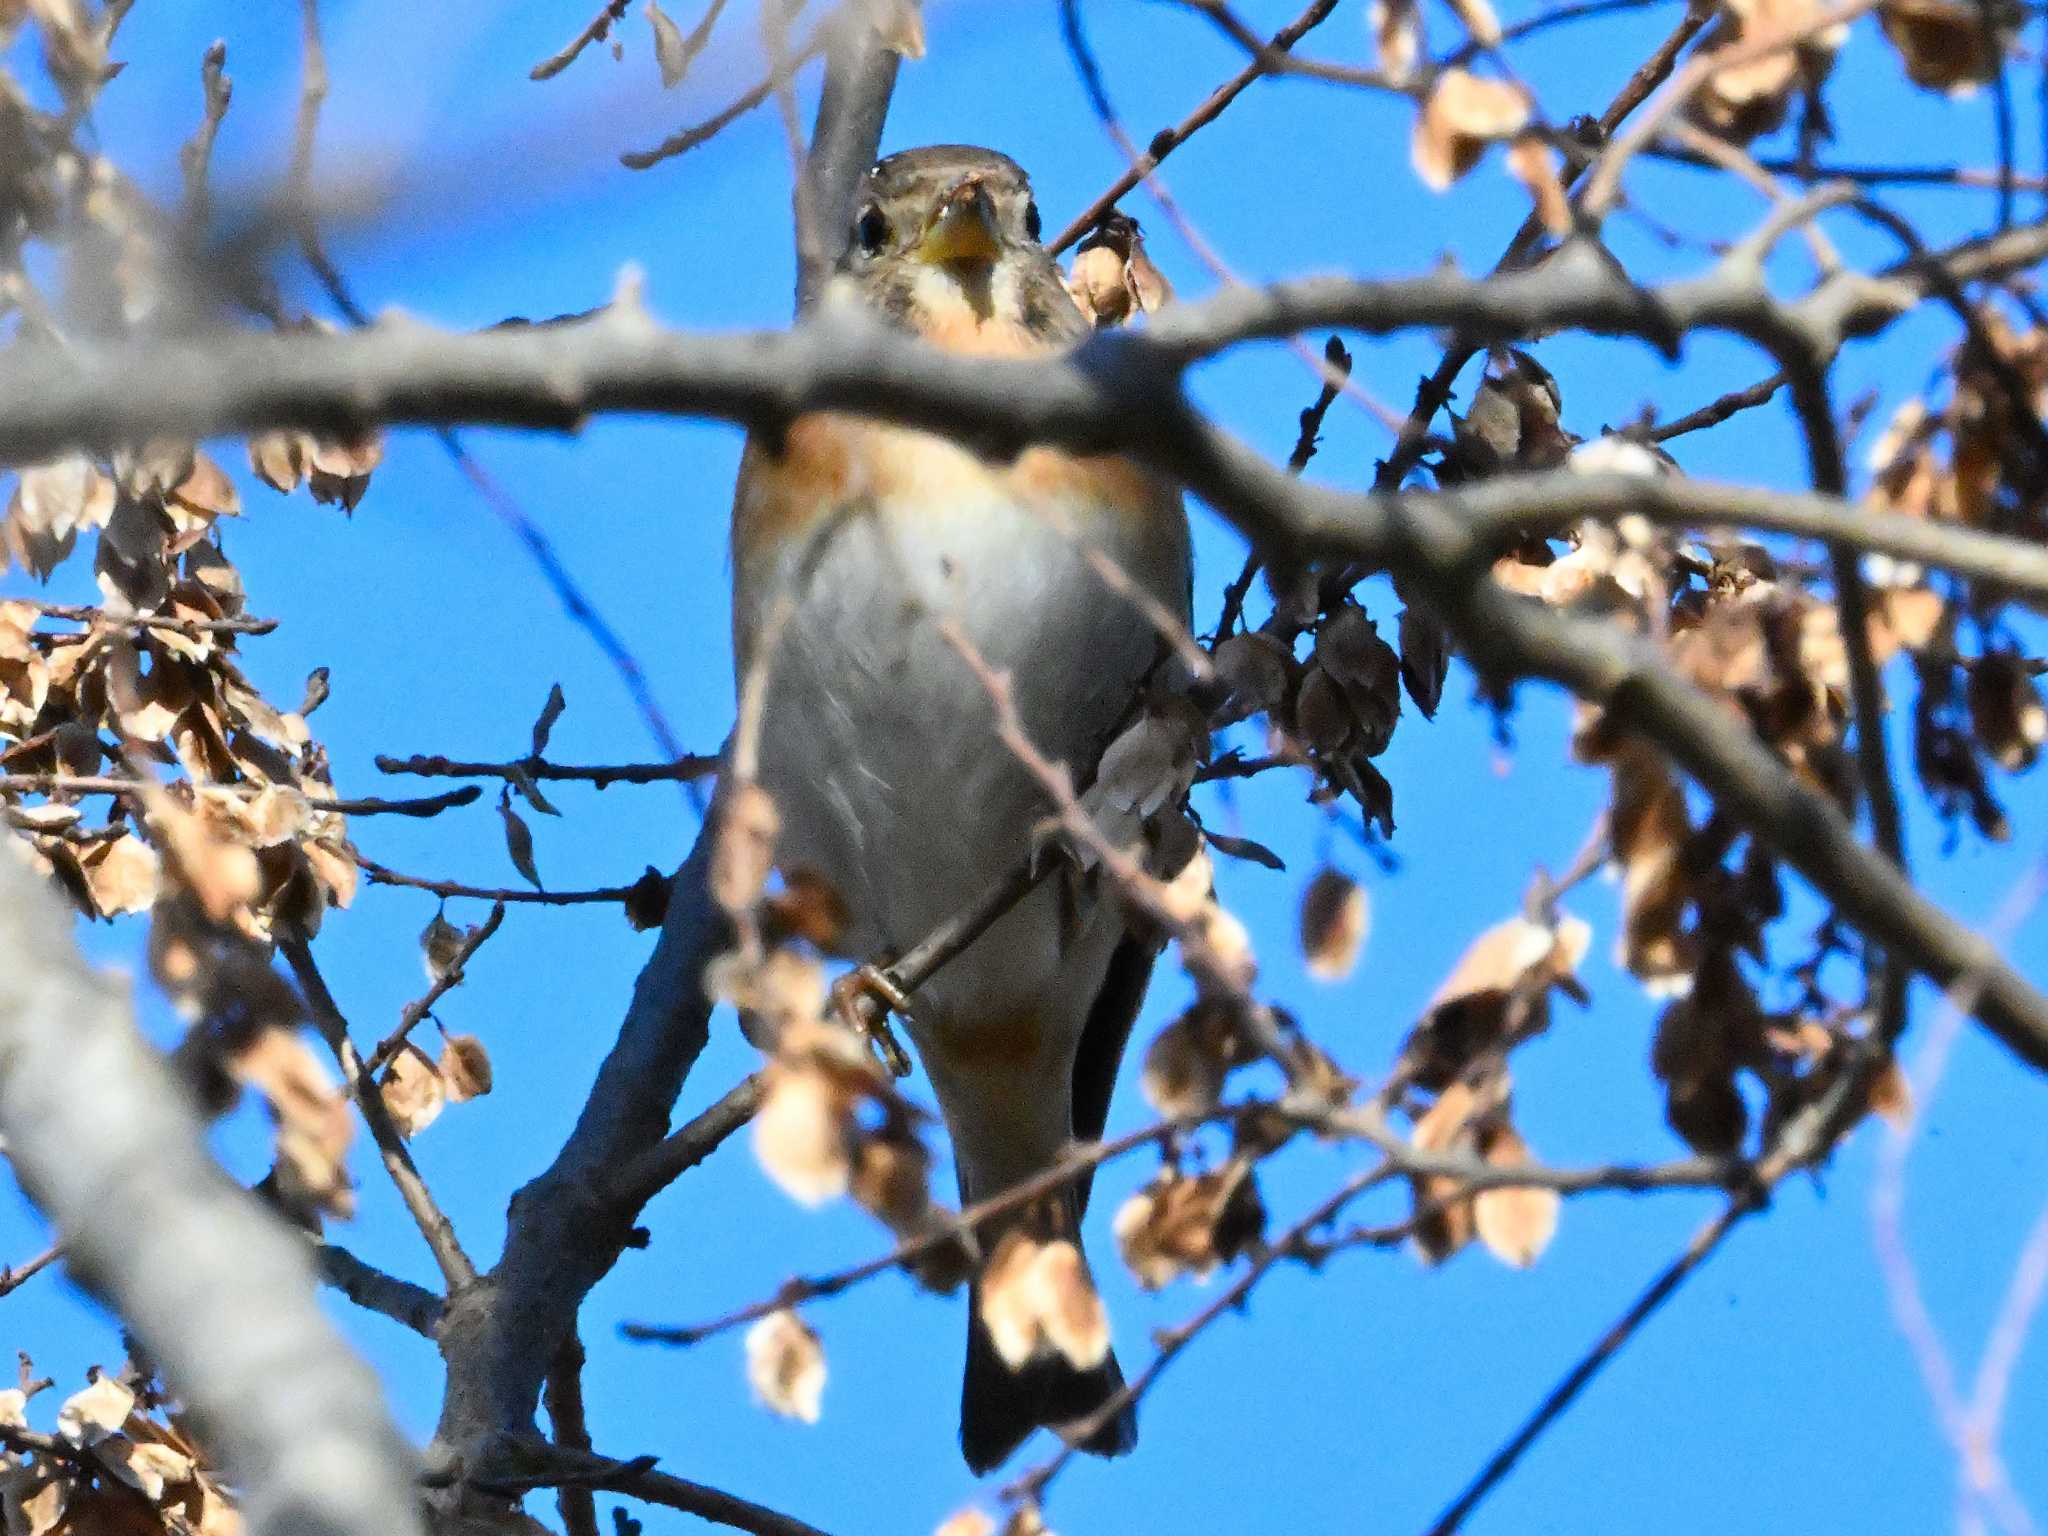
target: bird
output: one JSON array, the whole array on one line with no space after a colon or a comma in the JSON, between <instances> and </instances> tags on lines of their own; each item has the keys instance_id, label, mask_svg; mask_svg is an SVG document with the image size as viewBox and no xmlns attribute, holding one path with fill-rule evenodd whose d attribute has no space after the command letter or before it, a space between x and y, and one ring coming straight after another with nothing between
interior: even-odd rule
<instances>
[{"instance_id":1,"label":"bird","mask_svg":"<svg viewBox=\"0 0 2048 1536\"><path fill-rule=\"evenodd\" d=\"M1164 651L1159 620L1105 582L1092 546L1177 623L1187 624L1191 599L1190 531L1178 486L1128 460L1034 447L1000 460L935 434L838 413L808 413L747 442L733 516L734 648L740 695L760 676L757 779L779 811L778 866L824 881L851 914L839 946L852 956L896 956L1024 864L1053 802L999 734L992 693L962 652L961 639L1008 682L1023 727L1037 749L1084 781ZM1100 884L1065 876L1042 882L915 992L905 1020L952 1145L963 1209L1047 1169L1074 1140L1100 1140L1117 1071L1159 947ZM1074 347L1093 332L1040 241L1040 217L1026 172L1006 155L973 146L942 145L891 153L865 174L823 304L859 304L888 324L951 352L994 358L1035 358ZM1040 1425L1072 1424L1123 1387L1114 1352L1088 1370L1052 1353L1012 1370L997 1352L972 1291L960 1413L960 1449L977 1474L1002 1462ZM1050 1202L1007 1219L1077 1244L1087 1185L1077 1180ZM1113 1456L1135 1447L1136 1415L1127 1405L1082 1448ZM984 1254L1003 1232L979 1232Z\"/></svg>"}]
</instances>

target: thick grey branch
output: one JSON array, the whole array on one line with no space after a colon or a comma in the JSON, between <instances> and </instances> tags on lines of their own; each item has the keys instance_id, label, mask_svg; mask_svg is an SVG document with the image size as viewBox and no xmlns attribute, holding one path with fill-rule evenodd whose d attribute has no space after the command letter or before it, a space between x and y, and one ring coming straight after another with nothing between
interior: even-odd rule
<instances>
[{"instance_id":1,"label":"thick grey branch","mask_svg":"<svg viewBox=\"0 0 2048 1536\"><path fill-rule=\"evenodd\" d=\"M436 1441L445 1453L472 1462L502 1436L529 1436L546 1371L572 1332L581 1302L628 1244L639 1203L613 1199L612 1170L629 1165L662 1142L683 1080L708 1039L709 1002L699 981L705 962L729 941L728 923L704 885L711 835L706 833L676 876L660 940L639 977L625 1020L573 1131L548 1169L513 1195L504 1254L488 1273L450 1298L440 1333L449 1379Z\"/></svg>"},{"instance_id":2,"label":"thick grey branch","mask_svg":"<svg viewBox=\"0 0 2048 1536\"><path fill-rule=\"evenodd\" d=\"M1578 241L1538 268L1480 280L1449 272L1392 280L1325 279L1234 290L1165 312L1141 333L1105 333L1062 360L1008 361L938 353L860 314L833 310L788 333L697 337L666 332L625 302L581 323L456 335L397 320L345 335L237 333L99 348L11 349L0 395L0 459L28 462L160 436L198 437L287 426L346 434L385 424L473 422L572 430L596 412L634 411L713 416L772 427L802 409L851 409L963 435L994 449L1037 440L1138 452L1172 465L1179 370L1240 342L1332 327L1379 333L1422 327L1451 328L1478 341L1510 340L1565 327L1644 338L1674 351L1690 330L1732 331L1778 351L1822 359L1844 340L1878 332L1926 295L1929 262L1958 282L2008 272L2048 257L2048 222L1871 274L1840 273L1795 302L1776 298L1748 262L1727 260L1701 276L1641 289L1593 245Z\"/></svg>"},{"instance_id":3,"label":"thick grey branch","mask_svg":"<svg viewBox=\"0 0 2048 1536\"><path fill-rule=\"evenodd\" d=\"M1658 660L1606 626L1535 611L1476 578L1477 547L1449 497L1343 495L1287 476L1193 412L1179 389L1182 368L1238 340L1333 326L1379 332L1421 324L1503 339L1562 326L1646 337L1675 348L1692 328L1728 330L1814 363L1846 339L1879 330L1935 286L2004 272L2048 256L2048 222L1867 275L1841 274L1793 303L1776 299L1742 259L1651 291L1636 287L1596 248L1580 242L1535 270L1476 281L1451 273L1377 283L1332 279L1231 292L1162 315L1142 333L1100 336L1067 358L1014 362L940 354L857 315L831 309L790 333L731 338L669 335L625 307L581 325L464 337L393 325L346 337L235 337L128 352L19 358L0 394L0 454L37 455L84 443L284 425L344 430L376 421L486 420L525 426L570 426L594 410L655 410L775 424L807 408L845 408L949 432L994 450L1045 439L1076 449L1126 451L1177 477L1261 544L1387 566L1413 579L1479 663L1501 678L1539 675L1616 706L1865 931L1941 984L1984 974L1977 1015L2027 1061L2048 1068L2048 1001L1966 930L1933 907L1760 744ZM2039 562L2018 547L1966 542L1953 550L1992 580ZM1685 497L1686 488L1589 482L1578 490L1580 515L1596 496ZM1782 523L1834 521L1825 498L1784 498ZM1889 523L1858 547L1898 548L1926 538ZM1570 482L1542 482L1561 517Z\"/></svg>"},{"instance_id":4,"label":"thick grey branch","mask_svg":"<svg viewBox=\"0 0 2048 1536\"><path fill-rule=\"evenodd\" d=\"M300 1536L402 1536L419 1530L411 1456L391 1424L372 1374L347 1349L318 1309L313 1265L305 1242L226 1177L206 1152L186 1091L136 1031L123 987L86 966L56 898L11 846L0 846L0 1123L22 1183L59 1228L73 1274L119 1312L194 1411L231 1475L244 1488L251 1529Z\"/></svg>"},{"instance_id":5,"label":"thick grey branch","mask_svg":"<svg viewBox=\"0 0 2048 1536\"><path fill-rule=\"evenodd\" d=\"M826 67L813 136L797 195L799 240L809 246L798 251L798 310L807 309L822 287L854 221L853 199L859 180L876 158L900 62L897 53L885 45L872 19L874 0L846 0L833 20L826 45Z\"/></svg>"}]
</instances>

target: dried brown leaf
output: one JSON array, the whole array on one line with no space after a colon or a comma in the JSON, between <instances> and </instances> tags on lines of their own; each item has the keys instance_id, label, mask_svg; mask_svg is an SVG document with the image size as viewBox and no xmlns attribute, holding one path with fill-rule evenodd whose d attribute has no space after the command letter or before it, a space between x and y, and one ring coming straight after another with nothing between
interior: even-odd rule
<instances>
[{"instance_id":1,"label":"dried brown leaf","mask_svg":"<svg viewBox=\"0 0 2048 1536\"><path fill-rule=\"evenodd\" d=\"M1474 1223L1479 1240L1498 1258L1515 1268L1527 1268L1541 1256L1556 1232L1561 1202L1557 1190L1533 1186L1504 1186L1481 1190L1474 1199ZM1484 1139L1483 1161L1497 1168L1518 1168L1532 1163L1527 1146L1512 1125L1500 1124Z\"/></svg>"},{"instance_id":2,"label":"dried brown leaf","mask_svg":"<svg viewBox=\"0 0 2048 1536\"><path fill-rule=\"evenodd\" d=\"M566 708L566 700L560 683L554 683L541 711L533 724L531 736L531 751L534 758L544 757L554 726Z\"/></svg>"},{"instance_id":3,"label":"dried brown leaf","mask_svg":"<svg viewBox=\"0 0 2048 1536\"><path fill-rule=\"evenodd\" d=\"M1966 3L1961 0L1888 0L1877 9L1883 32L1899 54L1909 78L1916 86L1962 96L1996 78L2017 30L1999 13L2000 7Z\"/></svg>"},{"instance_id":4,"label":"dried brown leaf","mask_svg":"<svg viewBox=\"0 0 2048 1536\"><path fill-rule=\"evenodd\" d=\"M1279 709L1285 700L1293 669L1292 655L1277 638L1260 631L1245 631L1229 637L1216 646L1211 659L1226 696L1224 706L1212 715L1213 724L1220 726Z\"/></svg>"},{"instance_id":5,"label":"dried brown leaf","mask_svg":"<svg viewBox=\"0 0 2048 1536\"><path fill-rule=\"evenodd\" d=\"M445 1085L448 1103L459 1104L490 1094L493 1084L493 1071L490 1056L482 1041L473 1034L459 1033L444 1036L443 1050L438 1066L439 1075Z\"/></svg>"},{"instance_id":6,"label":"dried brown leaf","mask_svg":"<svg viewBox=\"0 0 2048 1536\"><path fill-rule=\"evenodd\" d=\"M778 1061L770 1066L754 1128L755 1152L765 1171L788 1195L805 1205L815 1207L846 1192L851 1178L855 1126L852 1120L853 1099L841 1078L811 1063L788 1064Z\"/></svg>"},{"instance_id":7,"label":"dried brown leaf","mask_svg":"<svg viewBox=\"0 0 2048 1536\"><path fill-rule=\"evenodd\" d=\"M107 917L146 911L154 904L159 890L160 861L156 852L142 838L132 832L79 851L78 863L99 913Z\"/></svg>"},{"instance_id":8,"label":"dried brown leaf","mask_svg":"<svg viewBox=\"0 0 2048 1536\"><path fill-rule=\"evenodd\" d=\"M438 909L421 933L419 940L426 972L430 980L439 981L450 973L465 942L465 932L448 921L442 909Z\"/></svg>"},{"instance_id":9,"label":"dried brown leaf","mask_svg":"<svg viewBox=\"0 0 2048 1536\"><path fill-rule=\"evenodd\" d=\"M1425 184L1440 192L1474 168L1489 144L1511 138L1528 125L1532 106L1527 95L1517 86L1451 68L1438 77L1417 118L1411 148L1414 167Z\"/></svg>"},{"instance_id":10,"label":"dried brown leaf","mask_svg":"<svg viewBox=\"0 0 2048 1536\"><path fill-rule=\"evenodd\" d=\"M509 787L501 790L498 810L502 821L508 854L517 872L537 890L546 890L536 870L534 858L534 844L531 829L511 806L511 791Z\"/></svg>"},{"instance_id":11,"label":"dried brown leaf","mask_svg":"<svg viewBox=\"0 0 2048 1536\"><path fill-rule=\"evenodd\" d=\"M356 440L314 440L309 457L309 488L316 502L341 505L345 512L352 514L367 490L372 472L383 461L382 437L374 433Z\"/></svg>"},{"instance_id":12,"label":"dried brown leaf","mask_svg":"<svg viewBox=\"0 0 2048 1536\"><path fill-rule=\"evenodd\" d=\"M305 433L287 429L261 435L248 440L248 455L252 471L264 482L280 493L291 493L307 478L314 450L313 440Z\"/></svg>"},{"instance_id":13,"label":"dried brown leaf","mask_svg":"<svg viewBox=\"0 0 2048 1536\"><path fill-rule=\"evenodd\" d=\"M884 46L905 59L918 60L926 56L926 36L920 0L877 0L873 7L873 22L879 39Z\"/></svg>"},{"instance_id":14,"label":"dried brown leaf","mask_svg":"<svg viewBox=\"0 0 2048 1536\"><path fill-rule=\"evenodd\" d=\"M432 1062L420 1048L408 1042L391 1061L378 1084L379 1097L400 1135L410 1139L438 1118L448 1098L445 1083Z\"/></svg>"},{"instance_id":15,"label":"dried brown leaf","mask_svg":"<svg viewBox=\"0 0 2048 1536\"><path fill-rule=\"evenodd\" d=\"M134 1392L110 1376L101 1373L85 1388L69 1397L60 1407L57 1418L57 1435L69 1445L81 1448L93 1446L119 1431L135 1407L136 1399Z\"/></svg>"},{"instance_id":16,"label":"dried brown leaf","mask_svg":"<svg viewBox=\"0 0 2048 1536\"><path fill-rule=\"evenodd\" d=\"M1870 1084L1868 1103L1869 1109L1887 1121L1894 1129L1904 1131L1911 1123L1915 1112L1910 1080L1894 1058L1886 1061L1873 1077Z\"/></svg>"},{"instance_id":17,"label":"dried brown leaf","mask_svg":"<svg viewBox=\"0 0 2048 1536\"><path fill-rule=\"evenodd\" d=\"M1300 942L1310 976L1327 981L1341 980L1352 971L1366 937L1370 912L1365 889L1335 868L1325 867L1315 875L1304 890L1299 915Z\"/></svg>"},{"instance_id":18,"label":"dried brown leaf","mask_svg":"<svg viewBox=\"0 0 2048 1536\"><path fill-rule=\"evenodd\" d=\"M1242 1153L1220 1167L1194 1176L1166 1168L1124 1203L1114 1219L1113 1228L1123 1260L1142 1286L1156 1291L1183 1274L1205 1276L1253 1247L1264 1236L1266 1213L1249 1156Z\"/></svg>"},{"instance_id":19,"label":"dried brown leaf","mask_svg":"<svg viewBox=\"0 0 2048 1536\"><path fill-rule=\"evenodd\" d=\"M1970 663L1966 691L1973 731L1985 752L2007 773L2021 772L2033 766L2048 738L2048 709L2033 681L2032 663L2014 651L1991 651Z\"/></svg>"},{"instance_id":20,"label":"dried brown leaf","mask_svg":"<svg viewBox=\"0 0 2048 1536\"><path fill-rule=\"evenodd\" d=\"M1569 236L1574 227L1572 209L1559 176L1556 154L1539 135L1526 132L1516 136L1506 154L1507 168L1530 194L1538 218L1548 232L1559 237Z\"/></svg>"},{"instance_id":21,"label":"dried brown leaf","mask_svg":"<svg viewBox=\"0 0 2048 1536\"><path fill-rule=\"evenodd\" d=\"M1375 40L1380 69L1392 84L1403 85L1413 78L1417 62L1425 50L1423 19L1417 0L1372 0L1368 13L1368 24Z\"/></svg>"},{"instance_id":22,"label":"dried brown leaf","mask_svg":"<svg viewBox=\"0 0 2048 1536\"><path fill-rule=\"evenodd\" d=\"M748 1330L745 1341L748 1380L758 1399L775 1413L805 1423L818 1422L827 1375L826 1363L819 1337L796 1313L786 1308L765 1315Z\"/></svg>"}]
</instances>

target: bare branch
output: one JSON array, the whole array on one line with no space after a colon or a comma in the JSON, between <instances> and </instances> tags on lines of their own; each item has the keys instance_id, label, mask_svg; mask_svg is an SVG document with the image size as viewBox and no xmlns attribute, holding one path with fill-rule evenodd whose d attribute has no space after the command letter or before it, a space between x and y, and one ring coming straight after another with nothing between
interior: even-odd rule
<instances>
[{"instance_id":1,"label":"bare branch","mask_svg":"<svg viewBox=\"0 0 2048 1536\"><path fill-rule=\"evenodd\" d=\"M711 1004L701 985L702 967L730 941L730 926L704 884L711 839L703 835L675 879L661 936L634 989L632 1004L573 1131L548 1169L512 1197L504 1252L492 1270L451 1298L441 1332L449 1379L436 1440L442 1452L467 1463L505 1436L529 1438L545 1374L574 1326L584 1295L608 1272L629 1239L637 1207L606 1198L610 1174L661 1142L682 1081L707 1041Z\"/></svg>"},{"instance_id":2,"label":"bare branch","mask_svg":"<svg viewBox=\"0 0 2048 1536\"><path fill-rule=\"evenodd\" d=\"M477 1271L456 1237L451 1222L430 1193L378 1092L359 1093L356 1099L388 1173L433 1255L452 1294L475 1282ZM301 931L282 934L278 944L298 981L312 1017L339 1062L345 1083L360 1084L365 1076L362 1062L350 1037L348 1026L313 958L308 940Z\"/></svg>"},{"instance_id":3,"label":"bare branch","mask_svg":"<svg viewBox=\"0 0 2048 1536\"><path fill-rule=\"evenodd\" d=\"M358 853L354 854L357 866L376 884L421 890L443 897L464 897L504 904L525 904L555 906L588 904L625 903L635 894L634 885L565 891L541 891L524 888L488 888L456 881L410 875L394 870Z\"/></svg>"},{"instance_id":4,"label":"bare branch","mask_svg":"<svg viewBox=\"0 0 2048 1536\"><path fill-rule=\"evenodd\" d=\"M1676 1189L1724 1189L1750 1181L1742 1164L1694 1157L1655 1165L1609 1165L1576 1169L1549 1168L1533 1164L1494 1165L1473 1158L1418 1150L1396 1134L1373 1107L1340 1109L1288 1099L1250 1099L1222 1106L1205 1115L1166 1119L1103 1142L1070 1145L1057 1163L901 1242L884 1254L824 1275L791 1277L772 1294L702 1324L680 1327L628 1322L621 1327L626 1338L684 1348L752 1322L776 1310L838 1295L876 1275L907 1265L982 1228L992 1218L1032 1204L1096 1168L1141 1148L1173 1141L1207 1125L1274 1118L1323 1135L1366 1142L1380 1155L1372 1171L1376 1179L1397 1176L1455 1181L1460 1199L1491 1188L1536 1187L1573 1195L1595 1192L1646 1193Z\"/></svg>"},{"instance_id":5,"label":"bare branch","mask_svg":"<svg viewBox=\"0 0 2048 1536\"><path fill-rule=\"evenodd\" d=\"M0 849L0 1125L23 1183L59 1230L74 1274L115 1308L192 1409L245 1494L251 1530L348 1536L405 1536L420 1529L412 1488L412 1458L385 1411L377 1384L321 1315L307 1245L227 1178L206 1152L186 1091L136 1033L123 987L86 967L54 895L10 846Z\"/></svg>"},{"instance_id":6,"label":"bare branch","mask_svg":"<svg viewBox=\"0 0 2048 1536\"><path fill-rule=\"evenodd\" d=\"M762 1085L759 1073L749 1075L703 1112L619 1169L608 1183L608 1199L635 1214L652 1196L705 1159L750 1120L760 1104Z\"/></svg>"},{"instance_id":7,"label":"bare branch","mask_svg":"<svg viewBox=\"0 0 2048 1536\"><path fill-rule=\"evenodd\" d=\"M436 777L484 777L516 782L522 778L538 781L587 782L601 789L615 783L640 784L663 782L692 782L716 773L720 760L716 754L690 754L670 762L608 765L571 765L548 762L536 757L501 763L456 760L440 756L415 755L405 758L379 754L374 763L384 773Z\"/></svg>"},{"instance_id":8,"label":"bare branch","mask_svg":"<svg viewBox=\"0 0 2048 1536\"><path fill-rule=\"evenodd\" d=\"M820 28L813 31L789 56L784 63L710 117L669 137L650 150L622 152L619 158L629 169L643 170L701 146L733 122L762 105L775 94L778 81L816 57L824 45Z\"/></svg>"},{"instance_id":9,"label":"bare branch","mask_svg":"<svg viewBox=\"0 0 2048 1536\"><path fill-rule=\"evenodd\" d=\"M25 604L45 617L102 627L133 630L156 629L189 634L269 634L277 628L278 621L270 618L235 617L216 619L200 619L171 615L118 613L102 607L65 604L10 597L7 602Z\"/></svg>"},{"instance_id":10,"label":"bare branch","mask_svg":"<svg viewBox=\"0 0 2048 1536\"><path fill-rule=\"evenodd\" d=\"M587 1357L579 1337L572 1332L563 1342L550 1369L544 1388L543 1400L557 1448L589 1454L591 1450L581 1379ZM600 1536L592 1488L586 1481L565 1479L557 1488L557 1504L567 1536Z\"/></svg>"},{"instance_id":11,"label":"bare branch","mask_svg":"<svg viewBox=\"0 0 2048 1536\"><path fill-rule=\"evenodd\" d=\"M630 0L607 0L601 9L569 43L530 70L529 79L537 81L551 78L563 70L590 45L603 41L615 23L623 17L630 4Z\"/></svg>"},{"instance_id":12,"label":"bare branch","mask_svg":"<svg viewBox=\"0 0 2048 1536\"><path fill-rule=\"evenodd\" d=\"M138 799L150 792L151 787L132 779L110 776L45 773L0 773L0 792L77 795L111 795ZM482 790L473 785L431 796L403 799L365 798L328 800L308 798L315 809L350 816L396 815L413 818L426 818L475 802ZM208 785L209 792L240 787Z\"/></svg>"},{"instance_id":13,"label":"bare branch","mask_svg":"<svg viewBox=\"0 0 2048 1536\"><path fill-rule=\"evenodd\" d=\"M801 313L815 299L833 262L837 261L854 217L853 201L859 181L876 158L900 62L897 53L885 44L875 24L872 0L847 0L827 23L827 64L811 144L795 195L797 208L811 213L809 233L799 220L797 308Z\"/></svg>"},{"instance_id":14,"label":"bare branch","mask_svg":"<svg viewBox=\"0 0 2048 1536\"><path fill-rule=\"evenodd\" d=\"M0 1266L0 1297L9 1294L53 1264L62 1254L61 1245L52 1244L40 1253L18 1265Z\"/></svg>"},{"instance_id":15,"label":"bare branch","mask_svg":"<svg viewBox=\"0 0 2048 1536\"><path fill-rule=\"evenodd\" d=\"M1150 141L1143 156L1077 215L1047 246L1056 256L1082 237L1175 150L1223 113L1247 88L1270 73L1269 57L1284 54L1331 14L1338 0L1315 0L1293 20L1278 31L1241 71L1222 84L1177 125L1160 131Z\"/></svg>"},{"instance_id":16,"label":"bare branch","mask_svg":"<svg viewBox=\"0 0 2048 1536\"><path fill-rule=\"evenodd\" d=\"M217 40L207 48L202 58L203 118L192 139L180 148L179 159L185 183L186 202L185 215L193 229L203 231L209 224L208 176L215 139L230 104L233 81L225 74L226 44Z\"/></svg>"},{"instance_id":17,"label":"bare branch","mask_svg":"<svg viewBox=\"0 0 2048 1536\"><path fill-rule=\"evenodd\" d=\"M403 1049L413 1029L431 1014L433 1007L449 991L465 981L465 965L497 931L505 916L505 904L500 902L495 904L483 923L470 930L434 979L427 992L404 1008L397 1026L374 1050L353 1085L354 1092L361 1094L373 1091L372 1079Z\"/></svg>"},{"instance_id":18,"label":"bare branch","mask_svg":"<svg viewBox=\"0 0 2048 1536\"><path fill-rule=\"evenodd\" d=\"M443 1310L443 1299L426 1288L379 1270L343 1247L329 1241L319 1241L314 1247L322 1279L359 1307L380 1314L426 1338L433 1339Z\"/></svg>"},{"instance_id":19,"label":"bare branch","mask_svg":"<svg viewBox=\"0 0 2048 1536\"><path fill-rule=\"evenodd\" d=\"M1715 1251L1723 1239L1753 1207L1745 1201L1735 1200L1697 1231L1680 1255L1661 1271L1637 1299L1574 1366L1429 1529L1429 1536L1450 1536L1520 1460L1522 1456L1637 1331Z\"/></svg>"},{"instance_id":20,"label":"bare branch","mask_svg":"<svg viewBox=\"0 0 2048 1536\"><path fill-rule=\"evenodd\" d=\"M604 1457L560 1452L548 1457L542 1466L488 1479L487 1486L494 1491L512 1493L573 1484L586 1489L618 1492L650 1503L684 1511L706 1521L759 1536L827 1536L822 1531L798 1519L713 1488L654 1470L654 1457L617 1462Z\"/></svg>"}]
</instances>

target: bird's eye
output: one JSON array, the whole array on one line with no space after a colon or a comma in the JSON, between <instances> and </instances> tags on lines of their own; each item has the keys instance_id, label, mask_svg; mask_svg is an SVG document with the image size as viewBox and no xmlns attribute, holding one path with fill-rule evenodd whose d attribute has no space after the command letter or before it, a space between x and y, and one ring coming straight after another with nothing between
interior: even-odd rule
<instances>
[{"instance_id":1,"label":"bird's eye","mask_svg":"<svg viewBox=\"0 0 2048 1536\"><path fill-rule=\"evenodd\" d=\"M856 238L863 252L871 256L881 253L889 237L888 222L877 206L870 205L861 213L856 226Z\"/></svg>"},{"instance_id":2,"label":"bird's eye","mask_svg":"<svg viewBox=\"0 0 2048 1536\"><path fill-rule=\"evenodd\" d=\"M1036 242L1041 236L1041 219L1040 212L1035 200L1027 201L1024 217L1025 227L1028 237Z\"/></svg>"}]
</instances>

